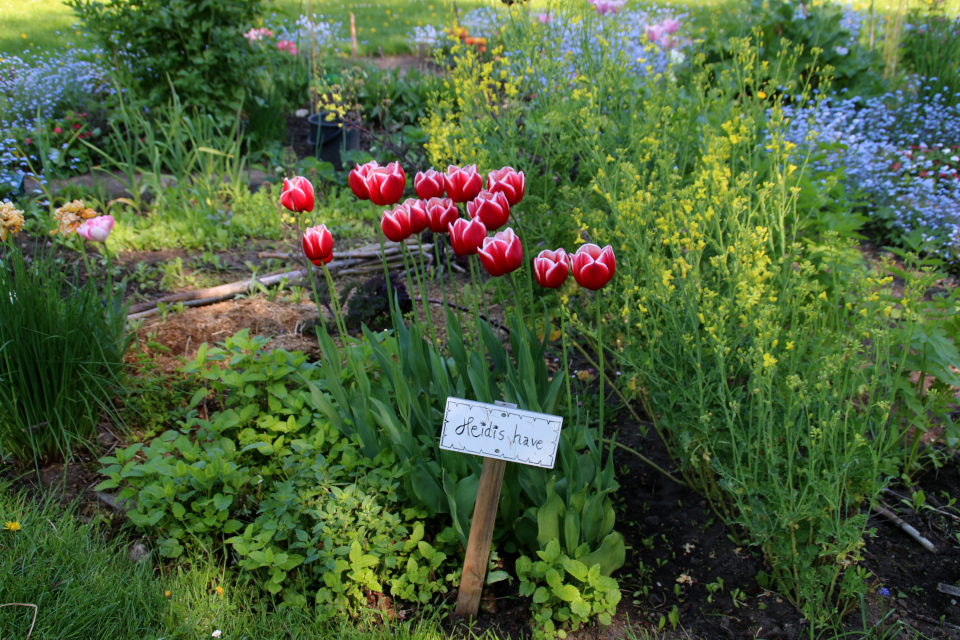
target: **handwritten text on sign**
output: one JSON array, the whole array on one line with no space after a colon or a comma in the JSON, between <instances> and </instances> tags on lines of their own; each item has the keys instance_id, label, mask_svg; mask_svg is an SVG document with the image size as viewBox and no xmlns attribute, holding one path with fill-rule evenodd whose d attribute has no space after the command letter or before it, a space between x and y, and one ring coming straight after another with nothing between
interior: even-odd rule
<instances>
[{"instance_id":1,"label":"handwritten text on sign","mask_svg":"<svg viewBox=\"0 0 960 640\"><path fill-rule=\"evenodd\" d=\"M562 423L561 417L456 398L450 396L447 400L440 444L441 449L468 453L551 469L554 465Z\"/></svg>"}]
</instances>

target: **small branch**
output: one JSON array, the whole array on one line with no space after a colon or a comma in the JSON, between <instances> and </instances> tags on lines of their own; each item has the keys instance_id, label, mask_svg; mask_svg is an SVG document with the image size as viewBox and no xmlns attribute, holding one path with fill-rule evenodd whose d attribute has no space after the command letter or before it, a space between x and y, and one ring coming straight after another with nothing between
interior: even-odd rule
<instances>
[{"instance_id":1,"label":"small branch","mask_svg":"<svg viewBox=\"0 0 960 640\"><path fill-rule=\"evenodd\" d=\"M632 454L664 475L673 482L681 486L686 486L686 483L676 478L667 471L634 449L618 442L615 442L609 439L604 439L603 442L610 445L614 445L623 449Z\"/></svg>"},{"instance_id":2,"label":"small branch","mask_svg":"<svg viewBox=\"0 0 960 640\"><path fill-rule=\"evenodd\" d=\"M36 620L38 611L38 607L34 604L14 603L0 604L0 608L4 607L13 606L17 606L32 607L34 610L33 618L25 640L29 640L33 630Z\"/></svg>"},{"instance_id":3,"label":"small branch","mask_svg":"<svg viewBox=\"0 0 960 640\"><path fill-rule=\"evenodd\" d=\"M915 528L907 523L885 506L874 504L873 511L887 518L891 521L931 553L937 553L935 546L918 532Z\"/></svg>"},{"instance_id":4,"label":"small branch","mask_svg":"<svg viewBox=\"0 0 960 640\"><path fill-rule=\"evenodd\" d=\"M492 325L494 325L499 329L509 334L510 332L509 328L502 324L501 322L488 318L483 314L478 314L480 318ZM468 313L472 310L461 305L458 305L452 302L447 302L446 305L451 308L458 309L467 313ZM444 304L443 300L429 299L428 298L427 303L443 306ZM417 297L413 299L416 302L422 302L422 298Z\"/></svg>"}]
</instances>

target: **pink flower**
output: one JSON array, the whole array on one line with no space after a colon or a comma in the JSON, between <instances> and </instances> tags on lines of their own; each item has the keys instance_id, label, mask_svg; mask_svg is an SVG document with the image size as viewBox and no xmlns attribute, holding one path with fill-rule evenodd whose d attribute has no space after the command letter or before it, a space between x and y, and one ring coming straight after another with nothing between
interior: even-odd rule
<instances>
[{"instance_id":1,"label":"pink flower","mask_svg":"<svg viewBox=\"0 0 960 640\"><path fill-rule=\"evenodd\" d=\"M662 30L667 34L673 34L679 29L680 23L679 21L673 18L666 18L661 24Z\"/></svg>"},{"instance_id":2,"label":"pink flower","mask_svg":"<svg viewBox=\"0 0 960 640\"><path fill-rule=\"evenodd\" d=\"M271 37L274 35L273 32L266 28L262 28L258 29L253 29L243 34L246 39L252 44L253 42L262 40L265 37Z\"/></svg>"},{"instance_id":3,"label":"pink flower","mask_svg":"<svg viewBox=\"0 0 960 640\"><path fill-rule=\"evenodd\" d=\"M645 27L645 32L649 41L653 43L659 44L661 39L664 35L664 31L663 26L659 24L649 25Z\"/></svg>"},{"instance_id":4,"label":"pink flower","mask_svg":"<svg viewBox=\"0 0 960 640\"><path fill-rule=\"evenodd\" d=\"M599 15L605 15L609 13L617 14L627 1L625 0L588 0L595 8Z\"/></svg>"},{"instance_id":5,"label":"pink flower","mask_svg":"<svg viewBox=\"0 0 960 640\"><path fill-rule=\"evenodd\" d=\"M297 48L294 42L289 40L280 40L277 44L277 48L281 51L286 51L291 55L296 56L298 52Z\"/></svg>"},{"instance_id":6,"label":"pink flower","mask_svg":"<svg viewBox=\"0 0 960 640\"><path fill-rule=\"evenodd\" d=\"M536 18L541 24L546 25L553 21L553 16L549 13L536 13Z\"/></svg>"},{"instance_id":7,"label":"pink flower","mask_svg":"<svg viewBox=\"0 0 960 640\"><path fill-rule=\"evenodd\" d=\"M60 134L62 131L63 130L59 127L57 127L53 129L55 134Z\"/></svg>"},{"instance_id":8,"label":"pink flower","mask_svg":"<svg viewBox=\"0 0 960 640\"><path fill-rule=\"evenodd\" d=\"M86 240L97 242L105 242L114 227L115 221L112 215L105 215L86 220L77 228L77 233Z\"/></svg>"}]
</instances>

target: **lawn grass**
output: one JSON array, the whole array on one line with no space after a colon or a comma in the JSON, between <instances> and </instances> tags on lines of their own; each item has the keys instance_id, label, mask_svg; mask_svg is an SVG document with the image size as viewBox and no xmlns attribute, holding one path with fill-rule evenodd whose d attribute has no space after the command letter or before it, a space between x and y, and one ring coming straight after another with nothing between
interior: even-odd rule
<instances>
[{"instance_id":1,"label":"lawn grass","mask_svg":"<svg viewBox=\"0 0 960 640\"><path fill-rule=\"evenodd\" d=\"M0 483L0 604L22 603L36 606L36 623L32 606L0 606L0 638L26 638L33 623L32 637L65 640L185 639L210 638L216 629L228 640L303 640L321 638L332 640L446 640L435 619L404 623L369 623L344 619L334 624L319 622L306 612L280 609L258 598L256 586L243 584L230 569L203 558L183 559L174 567L157 567L152 557L138 564L128 559L127 541L109 541L104 538L106 526L83 523L57 503L37 504L22 494L16 495ZM19 530L3 530L6 522L17 522Z\"/></svg>"},{"instance_id":2,"label":"lawn grass","mask_svg":"<svg viewBox=\"0 0 960 640\"><path fill-rule=\"evenodd\" d=\"M368 0L362 3L349 0L277 0L276 6L280 14L293 18L310 11L342 25L341 37L349 39L349 14L354 13L361 53L369 55L395 55L409 52L407 37L414 27L420 25L444 25L452 22L455 4L461 13L480 6L501 5L499 0L425 0ZM0 13L4 27L0 32L0 53L22 55L25 50L35 53L53 51L67 45L82 47L89 46L88 38L74 29L76 20L71 11L58 0L0 0ZM715 7L745 4L745 0L662 0L695 14L701 14ZM899 0L873 0L877 11L888 12L897 9ZM960 0L947 0L948 9L954 12L960 9ZM553 3L549 0L531 0L531 6L546 6ZM861 0L861 4L869 6L870 0Z\"/></svg>"}]
</instances>

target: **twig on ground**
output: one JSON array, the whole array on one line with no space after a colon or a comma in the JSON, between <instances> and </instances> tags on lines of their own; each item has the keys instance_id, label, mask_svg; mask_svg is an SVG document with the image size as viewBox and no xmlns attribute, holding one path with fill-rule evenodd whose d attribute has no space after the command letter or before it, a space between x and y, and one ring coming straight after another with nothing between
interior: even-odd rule
<instances>
[{"instance_id":1,"label":"twig on ground","mask_svg":"<svg viewBox=\"0 0 960 640\"><path fill-rule=\"evenodd\" d=\"M13 606L17 606L32 607L34 610L33 618L25 640L29 640L33 630L36 620L38 611L38 607L34 604L16 603L9 603L0 605L0 608L4 607Z\"/></svg>"},{"instance_id":2,"label":"twig on ground","mask_svg":"<svg viewBox=\"0 0 960 640\"><path fill-rule=\"evenodd\" d=\"M875 512L886 517L926 549L932 553L937 553L936 547L928 540L924 537L912 526L907 523L889 509L886 505L874 504L873 509Z\"/></svg>"}]
</instances>

